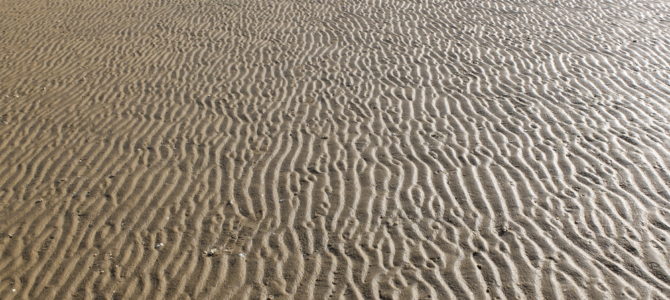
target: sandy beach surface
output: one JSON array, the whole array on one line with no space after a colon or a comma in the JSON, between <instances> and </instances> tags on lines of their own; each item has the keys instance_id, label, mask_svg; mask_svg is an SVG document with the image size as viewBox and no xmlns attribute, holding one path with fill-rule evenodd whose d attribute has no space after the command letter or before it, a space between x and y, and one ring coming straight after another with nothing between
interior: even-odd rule
<instances>
[{"instance_id":1,"label":"sandy beach surface","mask_svg":"<svg viewBox=\"0 0 670 300\"><path fill-rule=\"evenodd\" d=\"M0 0L0 299L670 299L670 2L649 0L539 1L503 0L110 0Z\"/></svg>"}]
</instances>

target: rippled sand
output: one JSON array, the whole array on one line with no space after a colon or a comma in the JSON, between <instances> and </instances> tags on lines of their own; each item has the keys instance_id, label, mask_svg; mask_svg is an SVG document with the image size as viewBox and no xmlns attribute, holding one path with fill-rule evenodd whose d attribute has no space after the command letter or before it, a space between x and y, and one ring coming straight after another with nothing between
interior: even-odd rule
<instances>
[{"instance_id":1,"label":"rippled sand","mask_svg":"<svg viewBox=\"0 0 670 300\"><path fill-rule=\"evenodd\" d=\"M63 0L0 0L0 299L328 299L449 299L522 298L539 299L668 298L670 288L670 1L492 1L385 1Z\"/></svg>"}]
</instances>

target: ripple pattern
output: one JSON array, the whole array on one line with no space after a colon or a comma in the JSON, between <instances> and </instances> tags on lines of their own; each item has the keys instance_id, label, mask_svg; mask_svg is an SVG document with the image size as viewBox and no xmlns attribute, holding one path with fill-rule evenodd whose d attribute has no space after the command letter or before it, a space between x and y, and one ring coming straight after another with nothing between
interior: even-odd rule
<instances>
[{"instance_id":1,"label":"ripple pattern","mask_svg":"<svg viewBox=\"0 0 670 300\"><path fill-rule=\"evenodd\" d=\"M670 2L647 0L587 1L463 0L260 0L0 1L0 299L494 299L670 299Z\"/></svg>"}]
</instances>

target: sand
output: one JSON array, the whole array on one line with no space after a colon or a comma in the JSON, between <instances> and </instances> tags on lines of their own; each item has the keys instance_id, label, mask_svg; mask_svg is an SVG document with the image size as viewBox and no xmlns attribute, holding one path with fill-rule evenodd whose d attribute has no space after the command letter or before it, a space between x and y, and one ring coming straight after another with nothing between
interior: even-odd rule
<instances>
[{"instance_id":1,"label":"sand","mask_svg":"<svg viewBox=\"0 0 670 300\"><path fill-rule=\"evenodd\" d=\"M670 3L663 1L493 1L385 1L133 0L0 0L0 299L652 299L670 298Z\"/></svg>"}]
</instances>

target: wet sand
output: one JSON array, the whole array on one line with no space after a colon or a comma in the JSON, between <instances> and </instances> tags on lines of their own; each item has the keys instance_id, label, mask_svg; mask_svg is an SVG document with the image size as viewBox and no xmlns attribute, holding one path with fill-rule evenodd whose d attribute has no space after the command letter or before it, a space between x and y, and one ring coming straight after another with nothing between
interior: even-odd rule
<instances>
[{"instance_id":1,"label":"wet sand","mask_svg":"<svg viewBox=\"0 0 670 300\"><path fill-rule=\"evenodd\" d=\"M523 299L661 299L670 297L670 5L663 1L473 1L363 1L85 0L27 1L0 0L0 299Z\"/></svg>"}]
</instances>

